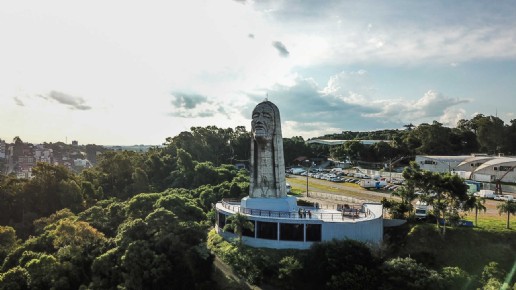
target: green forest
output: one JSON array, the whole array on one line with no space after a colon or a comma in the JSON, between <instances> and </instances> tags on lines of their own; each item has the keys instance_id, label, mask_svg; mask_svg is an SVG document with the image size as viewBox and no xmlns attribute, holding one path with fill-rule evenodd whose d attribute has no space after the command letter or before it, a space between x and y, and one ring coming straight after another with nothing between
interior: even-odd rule
<instances>
[{"instance_id":1,"label":"green forest","mask_svg":"<svg viewBox=\"0 0 516 290\"><path fill-rule=\"evenodd\" d=\"M514 284L516 237L513 231L487 232L450 228L445 238L433 224L410 223L387 234L383 248L372 248L356 241L335 241L317 244L308 251L275 251L251 248L223 240L211 230L214 222L213 204L224 198L240 198L248 195L249 179L247 170L237 170L234 164L248 162L250 152L250 133L243 127L222 129L215 126L197 127L166 139L165 143L146 152L106 151L97 157L95 166L77 173L61 166L39 163L32 170L33 179L19 179L11 175L0 175L0 289L241 289L245 284L221 278L214 266L214 260L218 258L228 264L247 283L282 289L494 289ZM372 132L346 132L320 137L327 139L364 139L387 140L368 147L354 141L332 149L321 145L307 145L302 137L284 138L285 159L287 164L299 156L315 157L325 156L356 161L382 162L398 156L421 154L468 154L474 152L515 154L516 119L507 126L497 117L478 115L470 120L461 120L456 128L448 128L437 122L415 126L409 125L403 130L387 130ZM464 257L450 257L454 253Z\"/></svg>"}]
</instances>

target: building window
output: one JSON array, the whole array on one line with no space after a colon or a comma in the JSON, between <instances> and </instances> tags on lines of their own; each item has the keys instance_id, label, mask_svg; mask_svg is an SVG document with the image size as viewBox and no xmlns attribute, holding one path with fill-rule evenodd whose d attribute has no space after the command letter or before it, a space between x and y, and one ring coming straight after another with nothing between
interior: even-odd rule
<instances>
[{"instance_id":1,"label":"building window","mask_svg":"<svg viewBox=\"0 0 516 290\"><path fill-rule=\"evenodd\" d=\"M218 215L218 227L221 229L225 226L226 222L226 215L223 215L225 214L219 212Z\"/></svg>"},{"instance_id":2,"label":"building window","mask_svg":"<svg viewBox=\"0 0 516 290\"><path fill-rule=\"evenodd\" d=\"M437 163L431 160L426 160L425 159L424 164L429 165L434 165Z\"/></svg>"},{"instance_id":3,"label":"building window","mask_svg":"<svg viewBox=\"0 0 516 290\"><path fill-rule=\"evenodd\" d=\"M322 233L322 228L321 224L307 224L306 227L306 241L316 242L321 241Z\"/></svg>"},{"instance_id":4,"label":"building window","mask_svg":"<svg viewBox=\"0 0 516 290\"><path fill-rule=\"evenodd\" d=\"M249 230L248 228L244 228L242 234L244 236L253 237L254 239L255 235L255 222L254 220L250 220L250 221L253 225L253 230Z\"/></svg>"},{"instance_id":5,"label":"building window","mask_svg":"<svg viewBox=\"0 0 516 290\"><path fill-rule=\"evenodd\" d=\"M277 223L265 222L257 221L257 238L268 239L273 240L277 240L277 231L278 227Z\"/></svg>"},{"instance_id":6,"label":"building window","mask_svg":"<svg viewBox=\"0 0 516 290\"><path fill-rule=\"evenodd\" d=\"M303 241L304 239L304 229L303 224L297 224L283 223L285 224L280 224L280 240L295 241Z\"/></svg>"},{"instance_id":7,"label":"building window","mask_svg":"<svg viewBox=\"0 0 516 290\"><path fill-rule=\"evenodd\" d=\"M499 171L513 171L514 167L513 169L511 166L500 166L499 169Z\"/></svg>"}]
</instances>

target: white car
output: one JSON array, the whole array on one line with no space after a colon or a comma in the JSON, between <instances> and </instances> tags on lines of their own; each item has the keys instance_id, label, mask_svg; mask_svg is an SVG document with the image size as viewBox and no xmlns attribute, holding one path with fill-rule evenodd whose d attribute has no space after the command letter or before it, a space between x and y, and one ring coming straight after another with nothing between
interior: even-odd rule
<instances>
[{"instance_id":1,"label":"white car","mask_svg":"<svg viewBox=\"0 0 516 290\"><path fill-rule=\"evenodd\" d=\"M514 199L512 195L499 195L496 197L500 197L497 199L495 196L495 199L503 201L513 201Z\"/></svg>"}]
</instances>

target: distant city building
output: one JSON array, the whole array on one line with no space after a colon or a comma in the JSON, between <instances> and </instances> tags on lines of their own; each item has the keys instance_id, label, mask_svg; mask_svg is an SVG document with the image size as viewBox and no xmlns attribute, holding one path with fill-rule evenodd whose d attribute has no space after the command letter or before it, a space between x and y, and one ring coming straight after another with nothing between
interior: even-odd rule
<instances>
[{"instance_id":1,"label":"distant city building","mask_svg":"<svg viewBox=\"0 0 516 290\"><path fill-rule=\"evenodd\" d=\"M71 144L73 145L71 146L78 146L78 141L74 140L73 140Z\"/></svg>"},{"instance_id":2,"label":"distant city building","mask_svg":"<svg viewBox=\"0 0 516 290\"><path fill-rule=\"evenodd\" d=\"M88 159L76 159L72 162L74 162L74 167L76 168L85 169L83 168L88 168L93 167Z\"/></svg>"},{"instance_id":3,"label":"distant city building","mask_svg":"<svg viewBox=\"0 0 516 290\"><path fill-rule=\"evenodd\" d=\"M0 159L5 159L6 157L6 144L4 140L0 139Z\"/></svg>"},{"instance_id":4,"label":"distant city building","mask_svg":"<svg viewBox=\"0 0 516 290\"><path fill-rule=\"evenodd\" d=\"M92 167L92 163L86 158L87 153L80 151L78 147L71 149L64 144L34 144L24 143L18 136L11 145L0 139L0 172L3 174L13 174L20 178L32 178L32 168L39 162L55 165L60 165L66 167L71 170L78 171ZM74 146L78 146L78 141L73 141ZM94 151L95 155L101 153Z\"/></svg>"}]
</instances>

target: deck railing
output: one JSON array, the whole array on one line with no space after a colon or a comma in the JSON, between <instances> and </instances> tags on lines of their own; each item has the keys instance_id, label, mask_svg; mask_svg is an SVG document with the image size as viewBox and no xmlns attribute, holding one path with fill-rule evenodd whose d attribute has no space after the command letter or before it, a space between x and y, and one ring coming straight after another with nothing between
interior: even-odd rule
<instances>
[{"instance_id":1,"label":"deck railing","mask_svg":"<svg viewBox=\"0 0 516 290\"><path fill-rule=\"evenodd\" d=\"M365 207L352 205L353 206L343 205L337 206L338 213L327 213L319 211L319 209L314 207L306 207L300 206L298 211L291 212L283 211L277 211L258 209L245 208L241 206L239 200L229 199L223 199L221 202L222 206L230 211L237 212L248 215L264 217L277 218L304 219L315 219L327 221L341 221L346 219L350 219L354 220L359 218L374 217L373 213Z\"/></svg>"}]
</instances>

